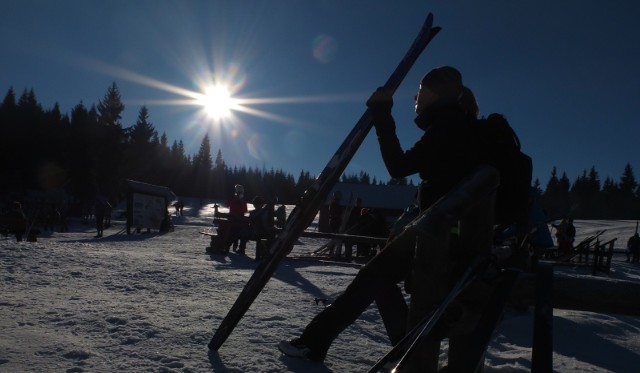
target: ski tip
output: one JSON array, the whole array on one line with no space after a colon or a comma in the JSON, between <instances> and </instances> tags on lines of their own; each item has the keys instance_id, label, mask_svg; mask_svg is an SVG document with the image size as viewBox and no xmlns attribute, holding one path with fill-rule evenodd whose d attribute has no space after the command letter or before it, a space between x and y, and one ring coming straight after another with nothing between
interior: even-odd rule
<instances>
[{"instance_id":1,"label":"ski tip","mask_svg":"<svg viewBox=\"0 0 640 373\"><path fill-rule=\"evenodd\" d=\"M426 23L432 23L433 19L433 13L429 12L426 19Z\"/></svg>"},{"instance_id":2,"label":"ski tip","mask_svg":"<svg viewBox=\"0 0 640 373\"><path fill-rule=\"evenodd\" d=\"M428 13L427 17L422 27L423 29L424 30L429 29L432 27L433 23L433 15L432 13Z\"/></svg>"}]
</instances>

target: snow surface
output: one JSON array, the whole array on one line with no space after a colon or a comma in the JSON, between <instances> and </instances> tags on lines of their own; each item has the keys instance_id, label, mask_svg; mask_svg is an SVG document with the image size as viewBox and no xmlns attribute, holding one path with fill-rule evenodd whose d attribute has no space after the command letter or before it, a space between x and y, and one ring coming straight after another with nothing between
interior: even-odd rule
<instances>
[{"instance_id":1,"label":"snow surface","mask_svg":"<svg viewBox=\"0 0 640 373\"><path fill-rule=\"evenodd\" d=\"M294 338L324 305L315 303L315 298L333 299L347 286L358 270L356 266L325 264L296 260L285 260L225 343L217 352L209 352L207 344L255 268L253 243L249 244L246 257L231 253L227 258L204 253L210 239L197 232L211 228L212 203L200 207L195 200L186 202L185 216L173 218L177 228L171 233L125 234L123 221L115 220L102 239L94 239L95 228L72 221L70 233L43 233L36 243L18 242L12 237L0 239L1 292L0 305L0 372L363 372L374 364L390 347L377 310L371 307L335 341L323 365L283 356L275 346L280 340ZM640 372L640 320L633 317L561 310L554 310L554 370L561 372ZM531 370L532 310L523 314L508 310L487 354L485 372L527 372ZM635 228L635 221L577 221L578 241L600 229L607 229L602 239L619 238L615 247L622 248ZM614 258L611 274L598 277L640 281L640 267L625 262L626 256L619 254ZM327 242L321 239L300 238L291 255L310 253ZM590 276L587 269L557 268L572 276Z\"/></svg>"}]
</instances>

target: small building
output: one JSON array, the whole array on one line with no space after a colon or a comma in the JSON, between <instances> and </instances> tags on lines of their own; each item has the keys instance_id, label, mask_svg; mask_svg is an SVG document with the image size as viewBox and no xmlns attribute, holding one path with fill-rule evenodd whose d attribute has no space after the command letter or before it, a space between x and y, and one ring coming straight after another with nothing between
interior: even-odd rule
<instances>
[{"instance_id":1,"label":"small building","mask_svg":"<svg viewBox=\"0 0 640 373\"><path fill-rule=\"evenodd\" d=\"M167 210L172 201L177 199L176 195L167 187L154 185L132 180L126 180L126 185L127 189L126 196L126 203L127 207L126 214L126 224L127 234L131 234L131 229L134 228L138 231L142 229L150 230L153 229L160 230L163 220L168 218Z\"/></svg>"}]
</instances>

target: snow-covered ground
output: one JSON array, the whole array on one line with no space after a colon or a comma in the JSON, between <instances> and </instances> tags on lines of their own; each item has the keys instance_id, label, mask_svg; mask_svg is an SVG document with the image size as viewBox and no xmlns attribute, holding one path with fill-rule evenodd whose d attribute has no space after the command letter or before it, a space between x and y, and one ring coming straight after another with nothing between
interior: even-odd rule
<instances>
[{"instance_id":1,"label":"snow-covered ground","mask_svg":"<svg viewBox=\"0 0 640 373\"><path fill-rule=\"evenodd\" d=\"M126 235L123 221L115 220L102 239L95 239L94 227L73 221L69 233L43 234L36 243L16 242L12 237L0 239L0 372L362 372L375 363L390 347L376 308L372 307L335 341L324 364L311 363L283 356L276 347L279 340L293 338L325 306L314 298L336 298L358 271L354 266L332 265L302 261L285 260L226 342L216 354L209 351L206 345L255 268L253 244L249 244L246 257L231 253L227 258L204 253L210 239L197 232L211 228L212 205L196 206L188 203L183 217L174 217L175 232ZM640 372L640 320L632 317L561 310L554 310L554 370L561 372ZM525 314L508 311L488 352L486 372L525 372L531 369L532 311ZM577 221L578 241L600 229L607 229L602 239L618 238L617 247L622 248L635 228L635 221ZM640 267L626 263L624 254L614 257L611 274L598 277L640 281ZM292 254L309 253L323 245L327 240L300 238ZM588 269L559 269L573 276L589 276Z\"/></svg>"}]
</instances>

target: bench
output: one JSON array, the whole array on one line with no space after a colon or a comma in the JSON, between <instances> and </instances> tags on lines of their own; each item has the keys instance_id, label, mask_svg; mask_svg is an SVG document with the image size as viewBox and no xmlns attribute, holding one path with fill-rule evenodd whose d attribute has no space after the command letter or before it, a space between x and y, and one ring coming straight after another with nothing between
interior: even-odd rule
<instances>
[{"instance_id":1,"label":"bench","mask_svg":"<svg viewBox=\"0 0 640 373\"><path fill-rule=\"evenodd\" d=\"M211 244L207 249L208 252L225 254L227 250L228 245L236 239L245 239L256 242L256 246L263 250L268 249L269 241L275 238L282 229L274 227L272 231L273 235L270 237L250 237L240 236L236 237L232 235L223 238L224 232L228 230L232 219L234 219L236 224L242 228L249 229L249 219L246 217L238 218L232 218L228 213L222 213L218 212L214 215L213 222L217 227L215 231L199 231L200 234L211 237ZM386 238L355 235L319 232L305 231L301 233L300 237L317 238L324 238L349 242L383 246L387 239Z\"/></svg>"}]
</instances>

